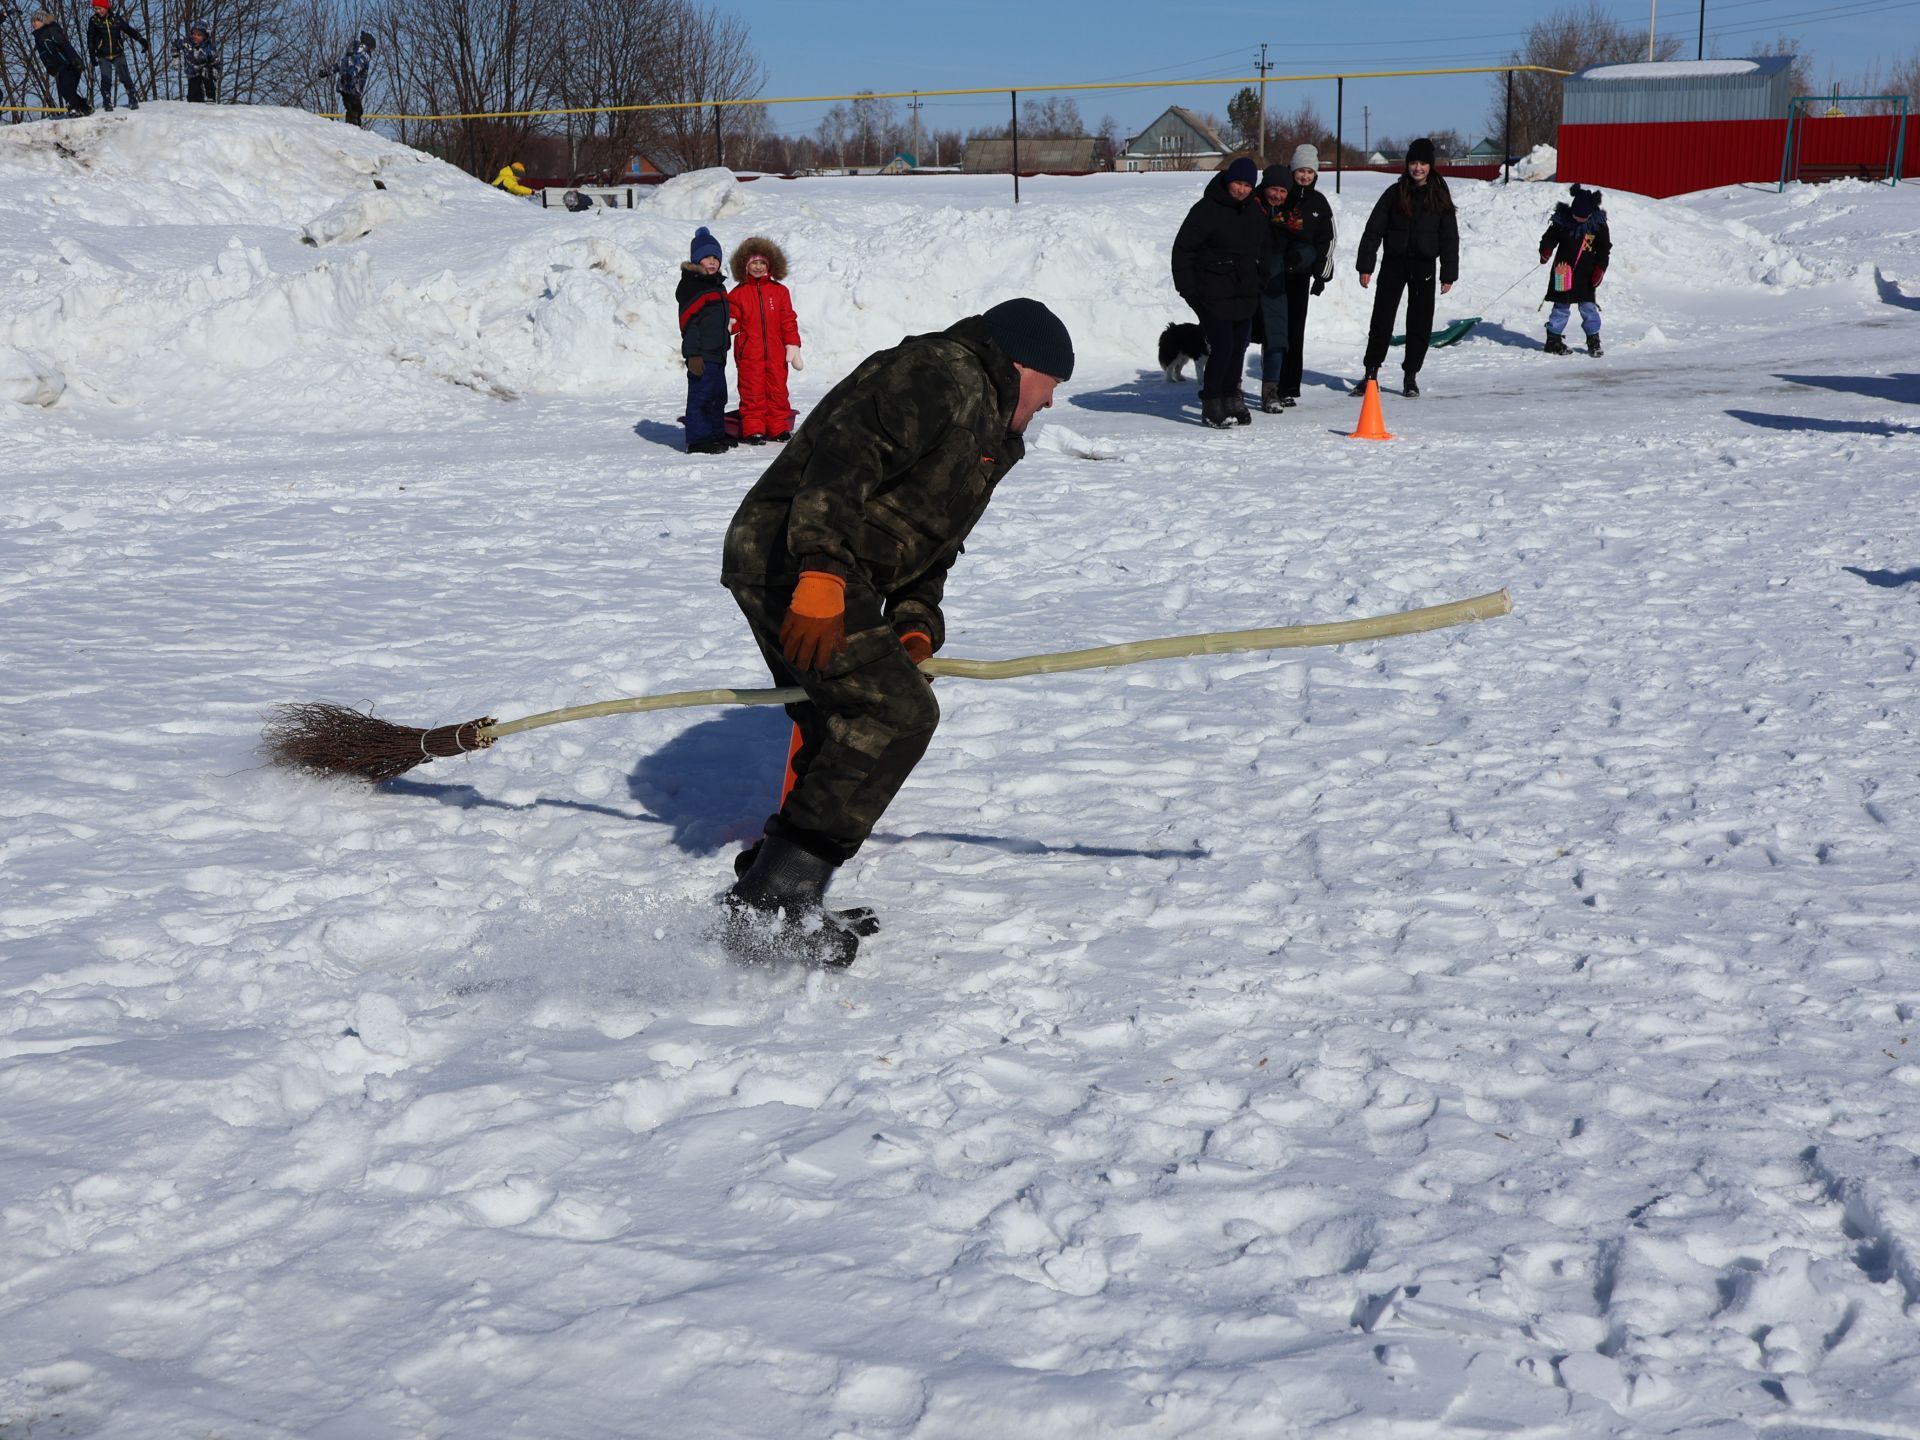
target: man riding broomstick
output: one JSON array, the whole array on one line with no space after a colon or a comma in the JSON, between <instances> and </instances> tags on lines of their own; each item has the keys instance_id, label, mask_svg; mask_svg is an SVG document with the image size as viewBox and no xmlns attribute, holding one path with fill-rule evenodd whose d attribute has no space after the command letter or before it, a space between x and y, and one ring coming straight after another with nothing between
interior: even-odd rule
<instances>
[{"instance_id":1,"label":"man riding broomstick","mask_svg":"<svg viewBox=\"0 0 1920 1440\"><path fill-rule=\"evenodd\" d=\"M737 881L727 894L724 942L745 960L791 958L837 967L852 963L860 937L878 928L869 911L827 911L824 897L837 869L856 854L926 749L940 717L929 679L916 668L944 643L943 594L948 571L1006 473L1023 457L1026 425L1074 370L1073 344L1065 325L1041 302L1021 297L869 357L828 394L743 500L726 534L722 579L744 614L777 685L804 687L806 699L786 706L797 730L789 787L760 840L736 857Z\"/></svg>"}]
</instances>

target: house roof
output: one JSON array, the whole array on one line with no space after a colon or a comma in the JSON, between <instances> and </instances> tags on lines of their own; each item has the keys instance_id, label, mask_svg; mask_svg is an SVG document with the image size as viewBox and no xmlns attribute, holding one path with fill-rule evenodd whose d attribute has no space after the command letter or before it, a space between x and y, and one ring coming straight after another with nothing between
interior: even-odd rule
<instances>
[{"instance_id":1,"label":"house roof","mask_svg":"<svg viewBox=\"0 0 1920 1440\"><path fill-rule=\"evenodd\" d=\"M1135 153L1132 149L1135 142L1148 133L1170 116L1176 119L1195 133L1207 147L1206 153L1228 154L1231 149L1213 128L1192 111L1184 107L1171 106L1140 132L1129 140L1125 148L1127 153Z\"/></svg>"},{"instance_id":2,"label":"house roof","mask_svg":"<svg viewBox=\"0 0 1920 1440\"><path fill-rule=\"evenodd\" d=\"M1018 146L1018 168L1024 171L1089 171L1094 169L1095 137L1075 137L1064 139L1021 139ZM1013 167L1013 142L1006 139L975 139L967 141L963 154L962 170L971 173L1003 173Z\"/></svg>"}]
</instances>

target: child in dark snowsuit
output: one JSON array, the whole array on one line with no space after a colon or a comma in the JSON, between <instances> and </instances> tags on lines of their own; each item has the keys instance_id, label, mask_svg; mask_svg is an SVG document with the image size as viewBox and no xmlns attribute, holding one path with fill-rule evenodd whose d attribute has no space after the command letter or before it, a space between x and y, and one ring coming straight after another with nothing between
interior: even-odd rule
<instances>
[{"instance_id":1,"label":"child in dark snowsuit","mask_svg":"<svg viewBox=\"0 0 1920 1440\"><path fill-rule=\"evenodd\" d=\"M1290 276L1311 270L1319 255L1297 224L1290 224L1287 208L1294 182L1289 169L1275 164L1262 173L1257 193L1269 222L1269 252L1259 307L1255 314L1253 340L1260 345L1261 381L1261 409L1267 413L1278 413L1283 409L1282 390L1291 327L1289 289Z\"/></svg>"},{"instance_id":2,"label":"child in dark snowsuit","mask_svg":"<svg viewBox=\"0 0 1920 1440\"><path fill-rule=\"evenodd\" d=\"M174 39L173 48L187 76L187 100L191 103L213 103L217 102L219 73L222 61L206 26L190 25L186 37Z\"/></svg>"},{"instance_id":3,"label":"child in dark snowsuit","mask_svg":"<svg viewBox=\"0 0 1920 1440\"><path fill-rule=\"evenodd\" d=\"M112 112L116 105L114 84L116 76L127 92L129 110L139 109L139 96L127 64L128 40L137 43L150 54L151 47L141 32L112 8L111 0L92 0L93 13L88 25L89 53L96 70L96 91L106 112Z\"/></svg>"},{"instance_id":4,"label":"child in dark snowsuit","mask_svg":"<svg viewBox=\"0 0 1920 1440\"><path fill-rule=\"evenodd\" d=\"M1545 353L1570 354L1562 337L1573 305L1579 305L1588 354L1596 357L1603 354L1600 335L1602 320L1595 296L1610 259L1610 234L1604 210L1600 206L1601 192L1571 186L1572 202L1561 202L1540 241L1540 261L1553 265L1545 298L1553 303L1546 329Z\"/></svg>"},{"instance_id":5,"label":"child in dark snowsuit","mask_svg":"<svg viewBox=\"0 0 1920 1440\"><path fill-rule=\"evenodd\" d=\"M721 246L705 226L698 228L690 247L690 260L682 264L676 298L682 341L681 353L688 369L688 394L684 423L687 453L719 454L731 447L723 431L727 395L725 365L728 348L729 317L724 280L721 275Z\"/></svg>"},{"instance_id":6,"label":"child in dark snowsuit","mask_svg":"<svg viewBox=\"0 0 1920 1440\"><path fill-rule=\"evenodd\" d=\"M81 116L91 114L92 106L78 91L83 72L82 62L67 38L64 29L49 11L35 11L30 20L36 53L54 81L62 104L66 106L69 115Z\"/></svg>"},{"instance_id":7,"label":"child in dark snowsuit","mask_svg":"<svg viewBox=\"0 0 1920 1440\"><path fill-rule=\"evenodd\" d=\"M750 237L734 250L729 267L736 284L728 296L740 401L741 441L750 445L790 439L792 412L787 389L787 368L803 369L797 320L788 289L782 284L788 265L778 245L762 237Z\"/></svg>"}]
</instances>

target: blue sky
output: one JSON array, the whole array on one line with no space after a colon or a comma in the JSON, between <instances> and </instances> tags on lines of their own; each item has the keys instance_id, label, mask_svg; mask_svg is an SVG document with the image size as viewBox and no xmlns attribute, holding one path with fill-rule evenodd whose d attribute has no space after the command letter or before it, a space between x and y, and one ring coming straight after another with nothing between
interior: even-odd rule
<instances>
[{"instance_id":1,"label":"blue sky","mask_svg":"<svg viewBox=\"0 0 1920 1440\"><path fill-rule=\"evenodd\" d=\"M1499 64L1517 49L1528 26L1560 5L1495 0L1455 0L1447 5L1371 0L1363 5L1183 4L1162 0L1109 0L1097 5L1018 0L716 0L752 26L756 51L768 70L767 97L969 87L1189 79L1250 75L1262 40L1278 75ZM1739 55L1781 33L1797 39L1811 57L1816 81L1852 81L1872 66L1920 47L1920 0L1705 0L1707 54ZM1346 133L1358 144L1367 106L1372 140L1450 127L1472 135L1483 131L1493 81L1484 75L1347 82ZM1090 131L1109 113L1130 136L1172 103L1223 116L1235 86L1082 92L1075 96ZM963 131L1004 118L1006 98L970 97L925 102L922 126ZM1686 58L1694 56L1701 0L1656 0L1658 32L1682 39ZM1308 94L1332 126L1335 86L1329 82L1269 87L1269 106L1290 109ZM770 114L775 128L792 134L812 129L824 106L775 106ZM1649 24L1649 0L1603 0L1603 8L1642 35Z\"/></svg>"}]
</instances>

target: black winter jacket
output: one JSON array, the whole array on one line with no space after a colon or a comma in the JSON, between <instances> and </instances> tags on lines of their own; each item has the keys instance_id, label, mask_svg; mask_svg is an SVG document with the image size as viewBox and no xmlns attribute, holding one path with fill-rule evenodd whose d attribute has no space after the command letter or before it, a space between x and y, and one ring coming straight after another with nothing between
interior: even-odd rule
<instances>
[{"instance_id":1,"label":"black winter jacket","mask_svg":"<svg viewBox=\"0 0 1920 1440\"><path fill-rule=\"evenodd\" d=\"M1374 274L1377 254L1384 245L1385 258L1392 260L1439 260L1439 280L1448 285L1459 279L1457 214L1450 208L1444 214L1432 209L1411 180L1404 176L1384 191L1371 212L1360 242L1356 269L1363 275ZM1411 214L1403 212L1400 201L1404 192L1411 202Z\"/></svg>"},{"instance_id":2,"label":"black winter jacket","mask_svg":"<svg viewBox=\"0 0 1920 1440\"><path fill-rule=\"evenodd\" d=\"M1290 181L1289 196L1275 218L1288 236L1286 272L1290 274L1307 274L1324 281L1330 281L1334 275L1336 231L1331 205L1316 185L1304 187Z\"/></svg>"},{"instance_id":3,"label":"black winter jacket","mask_svg":"<svg viewBox=\"0 0 1920 1440\"><path fill-rule=\"evenodd\" d=\"M1573 218L1569 204L1563 202L1555 208L1554 218L1540 239L1540 252L1549 255L1550 269L1545 298L1557 304L1577 304L1595 300L1594 273L1606 269L1611 251L1610 233L1604 209L1597 210L1584 221ZM1554 276L1562 262L1571 266L1571 289L1555 290Z\"/></svg>"},{"instance_id":4,"label":"black winter jacket","mask_svg":"<svg viewBox=\"0 0 1920 1440\"><path fill-rule=\"evenodd\" d=\"M68 41L62 26L57 23L46 23L34 32L34 46L39 59L49 72L56 74L64 70L80 70L84 68L83 63Z\"/></svg>"},{"instance_id":5,"label":"black winter jacket","mask_svg":"<svg viewBox=\"0 0 1920 1440\"><path fill-rule=\"evenodd\" d=\"M944 579L1005 474L1024 456L1024 439L1009 429L1019 396L1019 375L977 315L868 357L818 404L741 504L726 534L722 579L728 586L784 586L809 569L862 580L884 599L887 618L897 634L920 630L939 648L944 639Z\"/></svg>"},{"instance_id":6,"label":"black winter jacket","mask_svg":"<svg viewBox=\"0 0 1920 1440\"><path fill-rule=\"evenodd\" d=\"M111 10L104 12L96 11L88 23L89 54L96 63L124 58L127 53L127 39L137 43L144 49L150 49L144 35L116 12Z\"/></svg>"},{"instance_id":7,"label":"black winter jacket","mask_svg":"<svg viewBox=\"0 0 1920 1440\"><path fill-rule=\"evenodd\" d=\"M1193 205L1176 235L1171 252L1172 277L1177 292L1201 315L1237 322L1249 319L1257 307L1266 271L1269 243L1269 223L1263 206L1253 193L1244 201L1234 201L1228 192L1225 172L1219 172L1209 181L1201 199Z\"/></svg>"},{"instance_id":8,"label":"black winter jacket","mask_svg":"<svg viewBox=\"0 0 1920 1440\"><path fill-rule=\"evenodd\" d=\"M682 339L681 355L686 358L698 356L707 364L724 364L730 348L730 325L724 274L706 275L696 263L682 262L682 275L676 290L676 302Z\"/></svg>"}]
</instances>

